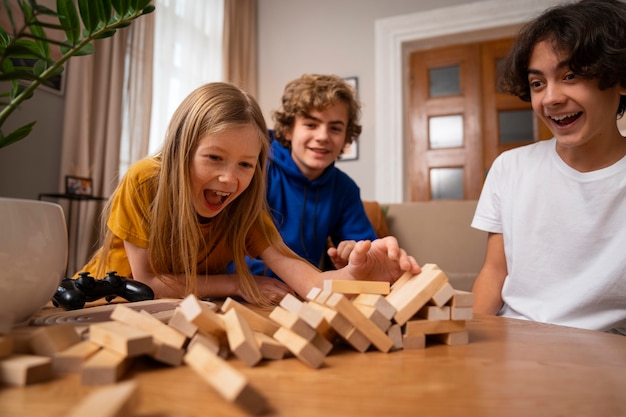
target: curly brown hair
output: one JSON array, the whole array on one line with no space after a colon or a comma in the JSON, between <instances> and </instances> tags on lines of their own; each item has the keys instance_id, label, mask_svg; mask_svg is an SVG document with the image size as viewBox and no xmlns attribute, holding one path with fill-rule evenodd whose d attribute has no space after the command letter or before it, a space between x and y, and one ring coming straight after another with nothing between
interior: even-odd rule
<instances>
[{"instance_id":1,"label":"curly brown hair","mask_svg":"<svg viewBox=\"0 0 626 417\"><path fill-rule=\"evenodd\" d=\"M296 116L304 116L312 110L321 111L338 102L345 102L348 108L348 121L346 131L346 145L350 144L357 140L361 133L362 127L358 122L361 110L361 105L357 98L355 89L339 76L333 75L305 74L300 77L291 81L286 85L282 98L282 105L280 109L273 112L275 136L279 143L289 149L292 143L286 139L288 132L293 128Z\"/></svg>"}]
</instances>

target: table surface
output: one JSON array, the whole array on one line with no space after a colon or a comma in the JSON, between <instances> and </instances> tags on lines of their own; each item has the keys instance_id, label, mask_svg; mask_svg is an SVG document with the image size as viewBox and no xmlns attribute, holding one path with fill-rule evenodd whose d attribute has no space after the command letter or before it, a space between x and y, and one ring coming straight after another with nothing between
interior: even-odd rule
<instances>
[{"instance_id":1,"label":"table surface","mask_svg":"<svg viewBox=\"0 0 626 417\"><path fill-rule=\"evenodd\" d=\"M478 315L474 320L468 321L470 344L457 346L429 344L422 350L403 350L384 353L371 349L364 353L341 347L333 349L320 369L312 369L293 357L276 361L264 361L251 369L231 355L229 363L242 372L254 387L266 397L271 407L269 416L478 416L482 417L495 416L586 416L626 416L626 337L603 333L496 317ZM187 366L169 367L140 357L125 375L124 380L134 378L139 384L139 405L133 415L137 417L192 416L246 416L243 410L221 398L215 391ZM0 417L36 416L60 417L65 415L86 395L99 387L81 385L79 375L72 374L22 388L0 387Z\"/></svg>"}]
</instances>

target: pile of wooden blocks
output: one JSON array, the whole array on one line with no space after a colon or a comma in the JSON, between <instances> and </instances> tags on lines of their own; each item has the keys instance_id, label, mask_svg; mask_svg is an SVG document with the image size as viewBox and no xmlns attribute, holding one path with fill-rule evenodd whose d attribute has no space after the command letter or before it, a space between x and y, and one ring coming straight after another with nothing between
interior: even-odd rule
<instances>
[{"instance_id":1,"label":"pile of wooden blocks","mask_svg":"<svg viewBox=\"0 0 626 417\"><path fill-rule=\"evenodd\" d=\"M227 362L232 355L251 368L263 360L277 360L292 355L311 368L319 368L337 344L346 344L360 352L367 352L372 346L382 352L404 349L425 349L428 340L454 345L469 343L465 322L472 318L473 294L451 288L445 273L433 264L425 264L420 275L406 274L393 284L373 281L324 281L324 288L314 288L304 301L289 294L266 317L228 297L219 311L192 295L182 300L165 323L146 312L133 309L131 304L117 304L111 314L111 321L90 324L86 335L80 335L72 324L66 323L37 328L28 339L32 354L17 353L21 349L14 349L10 329L0 330L0 383L21 386L52 378L56 373L79 372L82 385L116 384L105 393L97 392L76 408L77 415L89 401L107 403L107 408L116 407L120 415L127 411L137 387L130 381L118 385L133 358L145 355L170 366L188 365L222 396L253 414L259 414L267 409L267 402L261 393L248 383L244 375Z\"/></svg>"}]
</instances>

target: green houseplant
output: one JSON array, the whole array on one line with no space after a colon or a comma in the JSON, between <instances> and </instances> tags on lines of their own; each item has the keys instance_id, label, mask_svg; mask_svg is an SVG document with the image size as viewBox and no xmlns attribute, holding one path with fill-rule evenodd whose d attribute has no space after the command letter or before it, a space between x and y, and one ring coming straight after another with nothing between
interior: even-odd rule
<instances>
[{"instance_id":1,"label":"green houseplant","mask_svg":"<svg viewBox=\"0 0 626 417\"><path fill-rule=\"evenodd\" d=\"M11 114L26 100L30 99L37 88L63 71L64 64L73 56L92 54L96 50L93 41L114 35L117 29L130 25L133 20L154 10L151 0L56 0L56 11L43 4L53 5L55 0L0 0L0 18L4 18L0 27L0 149L21 140L31 134L35 121L5 133L5 123ZM0 197L0 302L0 318L8 317L18 324L27 320L49 302L65 274L68 254L68 240L65 217L60 205L42 201Z\"/></svg>"},{"instance_id":2,"label":"green houseplant","mask_svg":"<svg viewBox=\"0 0 626 417\"><path fill-rule=\"evenodd\" d=\"M24 138L30 134L35 122L29 123L10 132L3 132L4 123L23 101L32 97L35 90L47 80L63 72L65 62L74 56L93 54L95 50L93 41L114 35L117 29L130 25L132 21L145 14L150 13L155 9L150 0L56 0L56 11L43 5L40 0L0 0L0 13L6 13L10 27L0 27L0 81L5 81L7 87L0 90L0 149ZM64 34L65 40L58 40L59 36L50 36L49 33ZM53 53L55 49L61 53L57 60Z\"/></svg>"}]
</instances>

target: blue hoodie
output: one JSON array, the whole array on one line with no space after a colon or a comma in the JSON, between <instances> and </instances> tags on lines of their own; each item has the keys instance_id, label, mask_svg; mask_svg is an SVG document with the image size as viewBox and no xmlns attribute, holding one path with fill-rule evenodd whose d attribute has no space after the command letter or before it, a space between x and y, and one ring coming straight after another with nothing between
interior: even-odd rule
<instances>
[{"instance_id":1,"label":"blue hoodie","mask_svg":"<svg viewBox=\"0 0 626 417\"><path fill-rule=\"evenodd\" d=\"M377 236L365 212L360 195L360 190L356 183L346 174L337 168L333 162L320 177L312 181L305 177L292 159L290 150L282 146L274 137L273 131L270 131L271 147L269 154L267 171L267 198L273 219L284 241L292 250L315 266L319 265L326 250L327 237L330 236L335 245L344 240L375 240ZM271 270L267 270L263 261L248 259L248 265L254 275L276 276Z\"/></svg>"}]
</instances>

